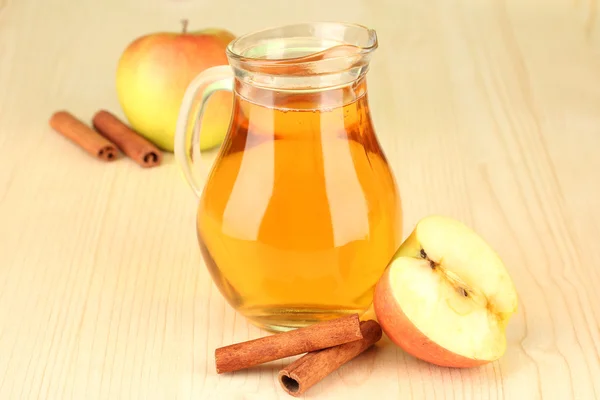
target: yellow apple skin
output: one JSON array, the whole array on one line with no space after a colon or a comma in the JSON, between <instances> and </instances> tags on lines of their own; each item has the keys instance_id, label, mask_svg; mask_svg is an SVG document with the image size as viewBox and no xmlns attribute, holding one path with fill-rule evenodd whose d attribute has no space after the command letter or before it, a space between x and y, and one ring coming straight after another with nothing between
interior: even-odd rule
<instances>
[{"instance_id":1,"label":"yellow apple skin","mask_svg":"<svg viewBox=\"0 0 600 400\"><path fill-rule=\"evenodd\" d=\"M491 362L487 360L470 359L454 353L438 345L423 334L406 316L394 298L390 278L389 280L390 270L388 267L377 284L374 294L373 306L382 329L391 341L409 354L419 359L442 367L467 368L479 366Z\"/></svg>"},{"instance_id":2,"label":"yellow apple skin","mask_svg":"<svg viewBox=\"0 0 600 400\"><path fill-rule=\"evenodd\" d=\"M122 109L132 128L165 151L173 151L175 128L185 90L193 79L200 73L210 67L228 64L225 49L228 43L236 37L224 29L210 28L205 30L182 33L162 32L149 34L138 38L128 45L118 62L116 77L117 94ZM200 133L200 148L204 150L219 145L225 136L230 122L232 103L232 93L220 91L214 94L207 103Z\"/></svg>"}]
</instances>

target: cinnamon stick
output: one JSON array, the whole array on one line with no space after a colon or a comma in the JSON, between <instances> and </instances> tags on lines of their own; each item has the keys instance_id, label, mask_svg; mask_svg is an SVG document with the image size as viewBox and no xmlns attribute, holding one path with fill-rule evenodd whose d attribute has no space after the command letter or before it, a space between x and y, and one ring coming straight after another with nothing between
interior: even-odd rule
<instances>
[{"instance_id":1,"label":"cinnamon stick","mask_svg":"<svg viewBox=\"0 0 600 400\"><path fill-rule=\"evenodd\" d=\"M267 362L338 345L362 339L358 313L340 318L317 323L310 326L249 341L218 348L215 352L215 360L217 373L231 372L243 369Z\"/></svg>"},{"instance_id":2,"label":"cinnamon stick","mask_svg":"<svg viewBox=\"0 0 600 400\"><path fill-rule=\"evenodd\" d=\"M379 324L373 320L368 320L360 323L363 339L318 351L309 353L298 359L280 371L278 375L279 381L283 389L289 394L296 397L300 396L313 386L343 365L363 352L382 338L382 331Z\"/></svg>"},{"instance_id":3,"label":"cinnamon stick","mask_svg":"<svg viewBox=\"0 0 600 400\"><path fill-rule=\"evenodd\" d=\"M116 159L118 154L118 150L115 144L98 133L67 111L62 110L54 113L50 118L49 123L52 128L59 133L76 144L92 156L104 161L112 161Z\"/></svg>"},{"instance_id":4,"label":"cinnamon stick","mask_svg":"<svg viewBox=\"0 0 600 400\"><path fill-rule=\"evenodd\" d=\"M94 115L92 122L94 127L98 132L115 143L121 151L142 167L147 168L160 165L162 158L162 152L152 143L143 137L124 123L109 111L101 110Z\"/></svg>"}]
</instances>

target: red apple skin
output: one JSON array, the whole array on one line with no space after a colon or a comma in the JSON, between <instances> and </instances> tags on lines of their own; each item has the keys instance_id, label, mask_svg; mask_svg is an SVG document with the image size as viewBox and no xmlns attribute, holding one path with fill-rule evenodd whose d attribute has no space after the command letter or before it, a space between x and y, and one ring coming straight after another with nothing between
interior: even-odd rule
<instances>
[{"instance_id":1,"label":"red apple skin","mask_svg":"<svg viewBox=\"0 0 600 400\"><path fill-rule=\"evenodd\" d=\"M373 303L375 313L382 329L389 339L409 354L419 359L442 367L465 368L475 367L489 363L491 361L485 360L478 360L470 359L452 352L443 348L430 340L408 319L398 304L394 297L389 277L389 267L384 273L378 282L375 289Z\"/></svg>"}]
</instances>

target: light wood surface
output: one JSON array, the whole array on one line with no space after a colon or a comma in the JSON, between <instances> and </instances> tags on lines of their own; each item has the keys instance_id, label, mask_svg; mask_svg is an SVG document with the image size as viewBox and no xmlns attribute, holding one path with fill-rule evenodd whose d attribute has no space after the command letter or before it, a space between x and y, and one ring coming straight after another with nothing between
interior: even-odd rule
<instances>
[{"instance_id":1,"label":"light wood surface","mask_svg":"<svg viewBox=\"0 0 600 400\"><path fill-rule=\"evenodd\" d=\"M115 94L115 65L122 50L134 37L157 30L178 30L181 17L190 18L190 29L219 25L241 34L276 24L310 20L337 20L363 23L377 29L380 42L369 73L369 94L378 136L396 174L404 204L404 230L407 234L419 218L433 212L458 217L479 231L504 258L520 294L520 308L508 327L509 350L499 362L466 371L440 368L412 359L385 339L373 350L334 373L308 392L305 398L381 399L600 399L600 34L598 0L307 1L297 3L268 1L0 0L0 399L289 399L277 384L275 372L289 360L234 374L216 375L213 354L216 347L266 335L231 310L212 283L203 264L195 236L195 199L169 154L161 167L145 171L126 158L107 165L95 160L52 131L47 124L51 113L63 108L88 121L98 108L107 108L122 116Z\"/></svg>"}]
</instances>

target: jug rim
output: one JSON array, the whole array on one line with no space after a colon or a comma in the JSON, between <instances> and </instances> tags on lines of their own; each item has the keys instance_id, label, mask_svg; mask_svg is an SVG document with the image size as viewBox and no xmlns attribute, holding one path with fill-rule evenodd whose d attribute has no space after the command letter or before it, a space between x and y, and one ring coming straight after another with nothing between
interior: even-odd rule
<instances>
[{"instance_id":1,"label":"jug rim","mask_svg":"<svg viewBox=\"0 0 600 400\"><path fill-rule=\"evenodd\" d=\"M266 66L274 64L292 64L299 65L307 63L315 63L315 58L320 56L329 60L354 57L364 57L378 48L378 41L376 31L360 23L328 21L318 21L316 22L302 22L287 24L275 25L241 35L231 41L226 48L227 57L235 63L254 65L259 64ZM260 57L254 57L243 53L249 48L237 48L246 42L255 43L260 43L270 36L274 40L294 40L295 36L285 36L284 32L302 31L304 29L314 32L320 31L322 35L326 31L339 35L342 29L353 30L357 33L362 32L361 38L364 42L346 43L338 40L338 44L315 52L298 56L284 56L278 57L271 55L264 54ZM313 33L312 38L319 38L318 33ZM281 37L275 34L281 32Z\"/></svg>"}]
</instances>

